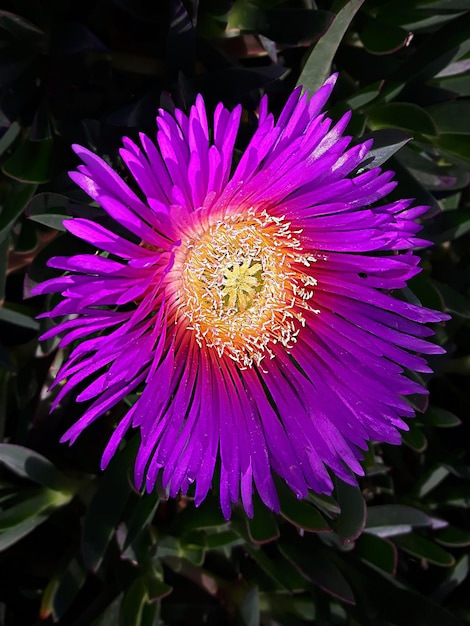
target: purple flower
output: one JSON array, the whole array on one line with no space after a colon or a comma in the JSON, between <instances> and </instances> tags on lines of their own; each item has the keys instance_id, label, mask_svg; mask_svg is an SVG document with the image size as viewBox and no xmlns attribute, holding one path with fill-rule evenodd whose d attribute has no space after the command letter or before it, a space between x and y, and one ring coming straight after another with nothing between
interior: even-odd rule
<instances>
[{"instance_id":1,"label":"purple flower","mask_svg":"<svg viewBox=\"0 0 470 626\"><path fill-rule=\"evenodd\" d=\"M258 128L232 174L235 141L242 111L238 105L231 113L219 103L210 128L201 96L189 113L158 111L156 144L142 133L139 146L126 137L120 154L134 179L130 187L103 160L80 146L73 147L84 163L70 177L130 235L128 239L88 219L74 218L63 223L69 232L98 248L99 254L52 258L48 264L67 273L37 286L35 294L62 292L62 300L46 317L70 316L42 338L63 334L60 346L75 345L54 384L63 383L54 405L79 383L87 382L77 401L92 401L81 418L62 438L72 443L85 428L133 391L139 398L118 424L103 454L102 467L106 467L129 428L138 428L142 438L135 465L135 484L153 490L158 476L172 498L194 484L195 505L200 505L211 487L216 466L220 462L220 503L226 519L239 499L251 517L254 488L269 509L280 510L273 475L278 474L299 498L306 497L308 488L323 494L333 490L329 470L347 482L355 482L354 474L364 474L359 461L369 439L398 444L406 419L415 415L405 396L427 392L403 371L430 372L423 355L441 353L443 349L423 339L434 333L423 323L443 321L448 316L393 298L389 290L400 289L419 272L418 260L409 248L428 244L416 236L421 227L415 221L428 207L411 207L411 199L378 204L395 186L392 172L373 167L356 173L371 147L371 140L350 147L351 138L342 136L350 116L346 113L334 127L321 111L335 84L332 76L310 100L298 88L290 97L277 122L268 111L265 97L260 104Z\"/></svg>"}]
</instances>

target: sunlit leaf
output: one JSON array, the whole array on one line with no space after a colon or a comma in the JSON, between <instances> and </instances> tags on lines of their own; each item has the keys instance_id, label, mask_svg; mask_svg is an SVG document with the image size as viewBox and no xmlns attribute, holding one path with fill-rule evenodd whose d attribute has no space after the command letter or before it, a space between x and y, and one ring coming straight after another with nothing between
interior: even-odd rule
<instances>
[{"instance_id":1,"label":"sunlit leaf","mask_svg":"<svg viewBox=\"0 0 470 626\"><path fill-rule=\"evenodd\" d=\"M348 0L342 3L342 7L337 14L327 31L314 46L310 53L298 80L296 85L300 85L312 95L323 83L330 73L334 55L349 26L355 15L365 0Z\"/></svg>"}]
</instances>

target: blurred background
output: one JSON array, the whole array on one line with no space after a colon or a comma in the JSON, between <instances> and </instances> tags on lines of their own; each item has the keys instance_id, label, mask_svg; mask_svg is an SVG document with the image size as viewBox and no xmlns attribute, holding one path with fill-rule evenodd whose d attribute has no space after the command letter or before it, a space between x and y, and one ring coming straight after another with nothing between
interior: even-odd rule
<instances>
[{"instance_id":1,"label":"blurred background","mask_svg":"<svg viewBox=\"0 0 470 626\"><path fill-rule=\"evenodd\" d=\"M468 0L285 0L81 0L1 0L0 7L0 429L0 585L0 626L143 626L180 625L457 626L470 622L468 583L470 532L469 395L470 357L470 215L469 192L470 132L470 5ZM356 489L338 481L332 498L312 494L302 503L280 485L281 515L272 515L257 501L253 521L238 509L229 524L221 516L216 492L196 511L189 497L174 501L135 492L130 478L137 441L131 436L104 474L98 470L101 453L115 424L125 410L125 401L87 430L71 449L57 441L84 410L71 397L49 416L52 395L47 390L64 357L55 340L39 344L38 337L52 322L34 318L53 304L53 298L27 296L32 285L54 275L45 263L50 256L85 251L85 244L64 233L62 219L75 215L93 216L100 212L68 178L67 171L78 165L70 144L86 145L124 174L118 153L122 136L154 135L157 107L187 109L201 92L210 111L221 100L227 107L243 104L243 121L237 149L242 150L255 126L259 98L267 93L271 110L277 114L297 83L313 91L332 70L340 75L328 109L334 119L350 108L354 110L348 134L375 136L374 156L397 173L396 197L412 197L430 207L422 232L436 245L422 251L423 272L397 297L449 312L453 320L436 328L436 339L449 352L430 361L436 375L423 379L431 395L414 399L418 413L400 447L371 444L363 463L366 474Z\"/></svg>"}]
</instances>

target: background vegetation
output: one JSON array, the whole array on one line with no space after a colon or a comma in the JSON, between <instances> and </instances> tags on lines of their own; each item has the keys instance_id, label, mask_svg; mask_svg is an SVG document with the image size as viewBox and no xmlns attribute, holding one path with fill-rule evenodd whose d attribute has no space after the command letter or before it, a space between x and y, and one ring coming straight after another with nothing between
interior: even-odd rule
<instances>
[{"instance_id":1,"label":"background vegetation","mask_svg":"<svg viewBox=\"0 0 470 626\"><path fill-rule=\"evenodd\" d=\"M470 622L470 609L464 583L468 575L470 535L469 395L470 355L470 207L469 203L470 119L470 13L468 0L297 0L81 0L2 0L0 12L0 439L0 582L0 626L71 626L242 625L456 626ZM419 413L400 447L372 445L364 461L366 475L357 489L338 482L332 499L313 494L302 503L281 487L282 515L270 515L259 502L253 521L237 510L230 524L222 520L216 493L196 511L189 499L166 501L157 494L143 496L133 490L129 477L137 441L131 437L104 474L99 472L100 453L124 407L119 406L87 431L71 449L58 443L60 436L84 409L70 398L51 416L48 387L64 356L52 342L38 344L38 335L51 323L34 317L52 304L45 298L22 299L32 284L52 275L44 263L51 255L78 252L85 246L64 232L62 220L73 215L98 213L66 175L77 163L70 146L74 141L93 149L121 171L117 150L123 135L152 134L157 106L188 108L200 91L211 109L220 100L230 107L241 101L245 110L239 150L250 136L260 95L268 93L272 110L278 111L298 81L313 90L333 68L340 76L329 113L335 118L349 107L354 112L349 131L356 136L375 133L374 158L398 172L398 194L431 206L423 230L436 246L423 251L423 272L398 296L451 312L453 320L437 329L437 340L448 348L447 355L431 360L436 376L424 380L431 390L430 399L416 398Z\"/></svg>"}]
</instances>

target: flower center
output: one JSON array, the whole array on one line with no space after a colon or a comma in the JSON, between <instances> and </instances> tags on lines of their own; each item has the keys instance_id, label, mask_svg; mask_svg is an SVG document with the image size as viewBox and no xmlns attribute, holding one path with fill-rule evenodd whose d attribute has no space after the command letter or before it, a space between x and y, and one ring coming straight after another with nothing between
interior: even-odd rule
<instances>
[{"instance_id":1,"label":"flower center","mask_svg":"<svg viewBox=\"0 0 470 626\"><path fill-rule=\"evenodd\" d=\"M301 245L282 218L273 218L265 212L257 215L252 209L243 215L233 215L206 226L201 233L186 240L181 248L184 256L180 261L181 284L179 294L180 310L189 321L188 329L195 331L197 343L216 348L220 356L226 353L242 367L250 367L261 362L266 354L273 358L272 344L281 343L289 349L295 342L300 329L305 323L302 313L313 294L311 287L317 282L305 272L314 259L301 254Z\"/></svg>"},{"instance_id":2,"label":"flower center","mask_svg":"<svg viewBox=\"0 0 470 626\"><path fill-rule=\"evenodd\" d=\"M246 260L241 264L235 263L224 271L223 287L221 292L225 306L238 312L243 312L253 304L253 298L261 289L263 281L262 278L262 272L263 268L261 263Z\"/></svg>"}]
</instances>

